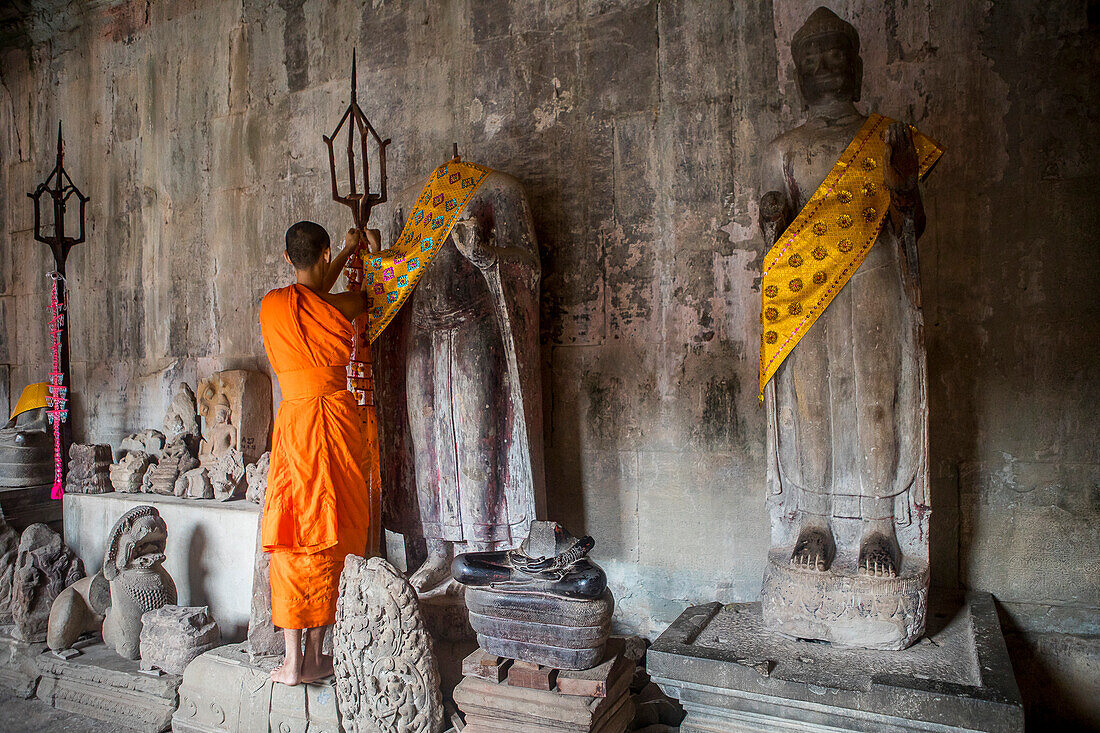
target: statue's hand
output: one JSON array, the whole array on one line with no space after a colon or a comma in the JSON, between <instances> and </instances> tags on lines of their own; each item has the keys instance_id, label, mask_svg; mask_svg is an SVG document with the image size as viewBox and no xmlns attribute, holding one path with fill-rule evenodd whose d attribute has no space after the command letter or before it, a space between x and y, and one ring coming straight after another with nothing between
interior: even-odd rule
<instances>
[{"instance_id":1,"label":"statue's hand","mask_svg":"<svg viewBox=\"0 0 1100 733\"><path fill-rule=\"evenodd\" d=\"M884 172L885 183L895 194L908 194L916 189L919 172L919 162L909 125L903 122L893 122L884 136L887 147L887 165Z\"/></svg>"},{"instance_id":2,"label":"statue's hand","mask_svg":"<svg viewBox=\"0 0 1100 733\"><path fill-rule=\"evenodd\" d=\"M785 196L781 192L772 190L764 194L759 205L759 225L766 239L766 244L769 248L779 237L786 228L791 217Z\"/></svg>"},{"instance_id":3,"label":"statue's hand","mask_svg":"<svg viewBox=\"0 0 1100 733\"><path fill-rule=\"evenodd\" d=\"M497 256L493 248L489 243L489 235L484 224L475 216L469 215L455 222L452 229L452 236L459 251L476 266L481 269L487 269L497 262Z\"/></svg>"}]
</instances>

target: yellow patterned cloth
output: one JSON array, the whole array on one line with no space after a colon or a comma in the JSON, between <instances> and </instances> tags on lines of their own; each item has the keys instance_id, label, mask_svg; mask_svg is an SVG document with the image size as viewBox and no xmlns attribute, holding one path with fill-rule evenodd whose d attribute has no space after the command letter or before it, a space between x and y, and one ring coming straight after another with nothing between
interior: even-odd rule
<instances>
[{"instance_id":1,"label":"yellow patterned cloth","mask_svg":"<svg viewBox=\"0 0 1100 733\"><path fill-rule=\"evenodd\" d=\"M391 248L364 258L361 287L372 295L372 307L370 313L369 338L372 343L399 311L427 267L449 235L459 214L468 200L492 169L471 163L452 160L436 168L429 177L395 245Z\"/></svg>"},{"instance_id":2,"label":"yellow patterned cloth","mask_svg":"<svg viewBox=\"0 0 1100 733\"><path fill-rule=\"evenodd\" d=\"M894 120L872 113L803 209L764 258L761 320L763 325L760 355L759 379L761 398L765 387L784 360L861 265L881 230L890 205L890 194L884 182L884 167L887 162L887 147L884 135ZM913 129L913 136L922 179L942 154L940 145Z\"/></svg>"}]
</instances>

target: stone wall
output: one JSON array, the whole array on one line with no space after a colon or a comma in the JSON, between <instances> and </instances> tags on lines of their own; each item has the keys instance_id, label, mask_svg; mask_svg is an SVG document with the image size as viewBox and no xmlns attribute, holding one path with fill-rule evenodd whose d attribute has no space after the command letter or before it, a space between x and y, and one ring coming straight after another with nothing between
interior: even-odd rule
<instances>
[{"instance_id":1,"label":"stone wall","mask_svg":"<svg viewBox=\"0 0 1100 733\"><path fill-rule=\"evenodd\" d=\"M378 130L391 138L390 186L414 185L458 143L464 156L520 177L532 200L543 260L543 340L550 507L575 533L591 532L620 600L619 623L653 636L690 602L752 599L759 589L768 536L763 489L763 415L756 399L758 289L762 242L754 223L761 146L800 118L788 40L817 1L434 0L165 0L73 3L42 0L0 54L0 368L15 398L23 383L44 378L47 250L32 239L28 192L53 163L56 119L65 119L69 169L91 199L89 239L70 258L76 434L81 439L115 442L130 429L158 424L174 382L228 367L267 368L257 323L258 299L290 278L281 256L281 234L296 218L314 218L337 234L350 224L347 211L329 200L323 133L330 131L347 101L351 48L358 48L360 100ZM1100 176L1095 81L1100 14L1094 1L837 0L830 3L863 34L866 106L914 122L948 149L926 187L930 226L921 244L931 391L934 582L989 590L998 598L1032 714L1100 722L1100 584L1096 583L1100 516L1100 381L1096 249L1100 218L1093 188ZM389 211L377 215L392 238Z\"/></svg>"}]
</instances>

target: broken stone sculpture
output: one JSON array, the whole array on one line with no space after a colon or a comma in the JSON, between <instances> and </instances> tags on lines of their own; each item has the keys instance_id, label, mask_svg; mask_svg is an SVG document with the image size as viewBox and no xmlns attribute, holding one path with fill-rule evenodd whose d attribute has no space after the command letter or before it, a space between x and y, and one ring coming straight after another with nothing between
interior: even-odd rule
<instances>
[{"instance_id":1,"label":"broken stone sculpture","mask_svg":"<svg viewBox=\"0 0 1100 733\"><path fill-rule=\"evenodd\" d=\"M112 461L112 451L110 445L90 444L75 444L70 445L69 453L70 459L67 472L65 489L66 493L79 493L92 494L107 493L113 490L109 474Z\"/></svg>"},{"instance_id":2,"label":"broken stone sculpture","mask_svg":"<svg viewBox=\"0 0 1100 733\"><path fill-rule=\"evenodd\" d=\"M450 565L454 551L506 550L517 546L542 508L544 497L542 414L538 342L540 265L530 207L520 182L505 174L491 171L458 214L460 220L425 269L408 301L372 346L379 425L383 466L393 467L384 497L384 526L406 536L415 557L426 549L428 557L410 579L421 594L450 582ZM421 187L400 194L396 212L399 222L412 213Z\"/></svg>"},{"instance_id":3,"label":"broken stone sculpture","mask_svg":"<svg viewBox=\"0 0 1100 733\"><path fill-rule=\"evenodd\" d=\"M273 626L272 615L270 575L270 553L264 551L262 544L262 523L263 515L261 511L257 517L256 543L250 616L247 633L247 645L250 658L254 663L261 657L283 655L285 651L283 632ZM256 464L249 466L249 491L253 492L248 498L263 507L265 501L267 485L266 476L270 452L264 454ZM263 480L259 479L258 475L262 470Z\"/></svg>"},{"instance_id":4,"label":"broken stone sculpture","mask_svg":"<svg viewBox=\"0 0 1100 733\"><path fill-rule=\"evenodd\" d=\"M0 488L20 488L52 484L54 471L54 450L53 435L48 429L48 422L45 407L26 410L15 415L0 431Z\"/></svg>"},{"instance_id":5,"label":"broken stone sculpture","mask_svg":"<svg viewBox=\"0 0 1100 733\"><path fill-rule=\"evenodd\" d=\"M270 450L261 455L257 462L246 467L246 479L247 487L245 496L246 500L263 506L263 502L266 491L270 460Z\"/></svg>"},{"instance_id":6,"label":"broken stone sculpture","mask_svg":"<svg viewBox=\"0 0 1100 733\"><path fill-rule=\"evenodd\" d=\"M196 444L200 435L200 431L195 394L187 383L180 383L166 413L163 426L167 444L182 440L192 439ZM197 446L191 445L193 450Z\"/></svg>"},{"instance_id":7,"label":"broken stone sculpture","mask_svg":"<svg viewBox=\"0 0 1100 733\"><path fill-rule=\"evenodd\" d=\"M181 474L198 467L198 461L192 453L192 449L187 440L187 436L179 436L166 445L159 463L151 466L145 472L142 484L142 491L146 493L152 493L164 495L175 495L177 480Z\"/></svg>"},{"instance_id":8,"label":"broken stone sculpture","mask_svg":"<svg viewBox=\"0 0 1100 733\"><path fill-rule=\"evenodd\" d=\"M886 160L863 159L850 190L842 186L835 194L840 204L875 191L866 172L880 166L891 195L890 214L863 262L794 348L765 388L769 500L773 541L761 594L766 627L791 636L882 649L901 649L915 642L924 631L928 583L928 539L927 386L915 242L923 223L913 139L908 127L896 122L882 133L887 146ZM868 119L855 108L863 78L859 36L854 28L827 9L818 8L793 38L792 47L799 87L808 110L807 122L775 139L766 151L761 221L768 243L778 242ZM823 238L814 255L827 269L833 241L841 253L852 244L835 233L853 224L850 216L813 223L813 233ZM777 308L764 308L765 324L782 316ZM869 208L856 212L869 219L876 211ZM778 288L763 299L784 295Z\"/></svg>"},{"instance_id":9,"label":"broken stone sculpture","mask_svg":"<svg viewBox=\"0 0 1100 733\"><path fill-rule=\"evenodd\" d=\"M182 675L191 661L220 643L220 630L216 622L210 615L208 607L186 607L174 605L165 605L158 609L146 612L142 617L140 636L140 666L142 670L160 669L170 674Z\"/></svg>"},{"instance_id":10,"label":"broken stone sculpture","mask_svg":"<svg viewBox=\"0 0 1100 733\"><path fill-rule=\"evenodd\" d=\"M242 498L244 494L246 470L241 452L234 448L223 453L215 465L209 472L213 498L223 501Z\"/></svg>"},{"instance_id":11,"label":"broken stone sculpture","mask_svg":"<svg viewBox=\"0 0 1100 733\"><path fill-rule=\"evenodd\" d=\"M157 430L148 429L140 432L131 434L124 438L120 444L120 452L124 454L131 452L144 452L155 460L159 460L166 443L164 434Z\"/></svg>"},{"instance_id":12,"label":"broken stone sculpture","mask_svg":"<svg viewBox=\"0 0 1100 733\"><path fill-rule=\"evenodd\" d=\"M198 403L203 435L199 450L199 459L202 467L213 468L224 453L232 449L240 450L244 464L255 462L268 447L272 421L272 398L270 377L260 372L245 370L230 370L216 373L199 383Z\"/></svg>"},{"instance_id":13,"label":"broken stone sculpture","mask_svg":"<svg viewBox=\"0 0 1100 733\"><path fill-rule=\"evenodd\" d=\"M132 450L124 453L119 462L110 466L109 475L111 483L115 491L125 493L137 493L142 491L144 475L154 459L147 452L140 450Z\"/></svg>"},{"instance_id":14,"label":"broken stone sculpture","mask_svg":"<svg viewBox=\"0 0 1100 733\"><path fill-rule=\"evenodd\" d=\"M0 625L12 623L11 604L13 579L18 555L20 538L18 533L9 525L4 518L2 510L0 510Z\"/></svg>"},{"instance_id":15,"label":"broken stone sculpture","mask_svg":"<svg viewBox=\"0 0 1100 733\"><path fill-rule=\"evenodd\" d=\"M457 556L452 565L453 578L466 587L465 597L471 625L477 634L479 645L490 654L560 669L575 670L589 669L601 663L609 634L614 602L604 571L587 557L594 544L591 537L575 538L555 522L537 521L532 523L530 535L517 550L470 553Z\"/></svg>"},{"instance_id":16,"label":"broken stone sculpture","mask_svg":"<svg viewBox=\"0 0 1100 733\"><path fill-rule=\"evenodd\" d=\"M436 733L442 729L443 711L440 690L440 679L430 639L420 616L417 595L401 574L383 559L348 555L342 572L333 641L337 704L344 729L350 733L375 733L382 731L417 733Z\"/></svg>"},{"instance_id":17,"label":"broken stone sculpture","mask_svg":"<svg viewBox=\"0 0 1100 733\"><path fill-rule=\"evenodd\" d=\"M104 642L126 659L138 659L143 613L176 603L177 594L174 583L162 566L167 538L167 526L154 507L143 505L129 510L116 523L109 537L101 572L72 586L58 596L50 612L47 643L52 650L69 649L83 633L101 629Z\"/></svg>"},{"instance_id":18,"label":"broken stone sculpture","mask_svg":"<svg viewBox=\"0 0 1100 733\"><path fill-rule=\"evenodd\" d=\"M14 622L16 639L31 642L45 642L51 605L63 590L85 576L83 563L63 542L61 536L44 524L38 523L29 526L21 535L12 588L11 609Z\"/></svg>"},{"instance_id":19,"label":"broken stone sculpture","mask_svg":"<svg viewBox=\"0 0 1100 733\"><path fill-rule=\"evenodd\" d=\"M210 480L208 471L203 466L186 471L177 478L174 490L174 494L178 497L193 499L214 499L214 492Z\"/></svg>"}]
</instances>

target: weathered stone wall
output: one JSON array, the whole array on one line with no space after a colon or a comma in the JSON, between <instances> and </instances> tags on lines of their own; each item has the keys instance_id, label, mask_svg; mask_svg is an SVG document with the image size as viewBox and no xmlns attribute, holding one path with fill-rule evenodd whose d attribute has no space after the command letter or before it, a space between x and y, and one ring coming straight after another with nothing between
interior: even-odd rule
<instances>
[{"instance_id":1,"label":"weathered stone wall","mask_svg":"<svg viewBox=\"0 0 1100 733\"><path fill-rule=\"evenodd\" d=\"M389 162L393 190L417 182L459 143L463 155L521 178L532 200L544 264L543 321L550 507L575 533L591 532L619 597L621 622L652 635L692 601L752 599L759 589L768 536L763 489L763 418L756 399L758 285L762 243L755 226L759 152L766 141L800 119L788 40L817 1L687 2L630 0L520 1L168 0L72 3L44 0L27 24L29 36L0 55L0 370L15 396L23 383L44 378L47 250L32 241L28 192L51 166L56 119L65 120L69 168L91 200L89 240L69 258L77 438L114 442L131 429L158 424L174 382L225 367L267 367L257 324L258 299L290 278L281 258L281 234L296 218L315 218L337 235L350 223L346 210L328 200L327 163L320 135L331 130L346 102L351 47L359 49L361 102L378 129L394 139ZM1072 0L832 2L863 34L866 106L913 122L948 148L925 188L931 225L921 244L931 388L935 583L991 590L999 600L1032 709L1098 721L1100 480L1097 235L1100 225L1096 77L1099 13L1095 3Z\"/></svg>"}]
</instances>

